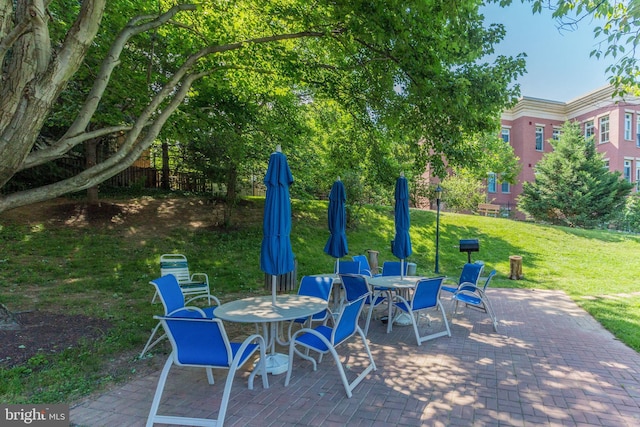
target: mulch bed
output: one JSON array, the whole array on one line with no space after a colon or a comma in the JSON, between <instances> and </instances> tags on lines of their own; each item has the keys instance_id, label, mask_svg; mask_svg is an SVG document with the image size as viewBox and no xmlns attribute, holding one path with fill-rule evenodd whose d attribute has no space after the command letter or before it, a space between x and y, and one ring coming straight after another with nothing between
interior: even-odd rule
<instances>
[{"instance_id":1,"label":"mulch bed","mask_svg":"<svg viewBox=\"0 0 640 427\"><path fill-rule=\"evenodd\" d=\"M107 320L94 318L82 315L67 315L41 311L31 311L13 314L21 327L17 330L0 330L0 367L9 368L23 364L35 355L40 354L46 355L60 352L76 345L83 340L94 340L106 334L111 327L111 323Z\"/></svg>"}]
</instances>

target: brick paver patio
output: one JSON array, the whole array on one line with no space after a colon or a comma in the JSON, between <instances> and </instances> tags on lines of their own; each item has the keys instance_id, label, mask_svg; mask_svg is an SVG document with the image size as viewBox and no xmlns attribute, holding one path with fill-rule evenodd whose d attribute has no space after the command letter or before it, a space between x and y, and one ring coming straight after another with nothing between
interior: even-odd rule
<instances>
[{"instance_id":1,"label":"brick paver patio","mask_svg":"<svg viewBox=\"0 0 640 427\"><path fill-rule=\"evenodd\" d=\"M270 388L265 391L257 378L253 392L247 389L247 371L237 373L231 395L225 426L415 426L640 426L640 355L618 341L560 291L509 289L490 289L489 294L499 319L499 333L494 332L486 314L470 309L461 309L451 323L452 338L444 337L417 346L411 327L396 326L390 335L380 321L372 321L368 339L378 368L356 388L351 399L347 399L331 357L326 357L314 373L309 362L296 358L291 384L284 388L285 375L269 376ZM71 407L71 425L84 426L144 426L159 376L157 372ZM204 370L173 367L169 377L160 413L216 418L225 373L214 372L217 384L208 386ZM359 369L359 357L354 357L347 363L354 370ZM349 350L360 355L361 345L354 341ZM340 354L345 355L349 349L341 346ZM430 327L439 328L441 323L434 321Z\"/></svg>"}]
</instances>

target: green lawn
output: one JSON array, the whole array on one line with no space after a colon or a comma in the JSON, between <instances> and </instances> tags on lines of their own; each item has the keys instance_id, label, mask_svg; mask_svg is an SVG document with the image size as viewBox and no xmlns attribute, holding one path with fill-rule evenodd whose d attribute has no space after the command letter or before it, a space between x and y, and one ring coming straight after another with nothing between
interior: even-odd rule
<instances>
[{"instance_id":1,"label":"green lawn","mask_svg":"<svg viewBox=\"0 0 640 427\"><path fill-rule=\"evenodd\" d=\"M115 326L103 341L68 350L57 356L38 356L26 366L0 371L0 400L7 402L68 402L93 390L101 384L119 380L122 373L101 373L101 363L141 350L154 323L152 316L158 313L158 306L149 304L154 291L148 282L159 274L158 260L161 253L178 252L187 254L192 272L208 272L214 292L223 302L250 293L265 293L263 274L259 268L263 198L242 202L234 218L236 225L226 231L174 226L165 234L136 236L135 230L118 227L53 228L43 225L27 226L0 222L0 239L5 250L0 258L0 301L14 311L36 309L86 314L110 319ZM590 231L540 225L497 218L463 215L444 212L441 216L440 235L440 272L456 278L468 256L458 250L459 239L479 238L481 252L472 254L473 260L484 260L487 270L496 269L498 273L491 286L563 290L621 340L636 350L640 350L640 268L634 259L640 252L640 237L616 232ZM334 260L322 251L327 238L326 201L293 201L292 246L298 262L298 276L331 271ZM380 262L395 259L389 249L395 226L390 207L366 207L361 211L357 226L347 231L350 255L364 253L368 249L378 250ZM417 263L419 274L431 274L434 268L435 246L435 212L411 210L413 255L407 261ZM522 255L524 280L508 280L510 255ZM134 370L143 361L131 360L130 369Z\"/></svg>"}]
</instances>

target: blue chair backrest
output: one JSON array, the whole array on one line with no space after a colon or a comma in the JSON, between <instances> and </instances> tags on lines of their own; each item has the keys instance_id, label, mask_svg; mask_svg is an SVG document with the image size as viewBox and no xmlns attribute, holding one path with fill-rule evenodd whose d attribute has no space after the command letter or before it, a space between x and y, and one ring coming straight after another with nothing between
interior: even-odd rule
<instances>
[{"instance_id":1,"label":"blue chair backrest","mask_svg":"<svg viewBox=\"0 0 640 427\"><path fill-rule=\"evenodd\" d=\"M416 310L433 307L437 305L439 291L445 277L437 277L435 278L424 279L417 282L412 301L412 310Z\"/></svg>"},{"instance_id":2,"label":"blue chair backrest","mask_svg":"<svg viewBox=\"0 0 640 427\"><path fill-rule=\"evenodd\" d=\"M491 280L496 274L497 273L496 270L492 270L487 278L483 287L483 292L487 288Z\"/></svg>"},{"instance_id":3,"label":"blue chair backrest","mask_svg":"<svg viewBox=\"0 0 640 427\"><path fill-rule=\"evenodd\" d=\"M364 276L357 274L340 274L342 285L345 291L346 300L349 302L355 301L360 298L370 295L370 289Z\"/></svg>"},{"instance_id":4,"label":"blue chair backrest","mask_svg":"<svg viewBox=\"0 0 640 427\"><path fill-rule=\"evenodd\" d=\"M336 262L336 267L333 267L337 269L336 274L360 274L360 263L353 261L344 261L340 260L342 261Z\"/></svg>"},{"instance_id":5,"label":"blue chair backrest","mask_svg":"<svg viewBox=\"0 0 640 427\"><path fill-rule=\"evenodd\" d=\"M185 299L177 279L173 274L168 274L149 282L154 285L165 309L165 314L171 313L185 306Z\"/></svg>"},{"instance_id":6,"label":"blue chair backrest","mask_svg":"<svg viewBox=\"0 0 640 427\"><path fill-rule=\"evenodd\" d=\"M172 345L174 361L179 365L211 366L230 367L232 360L231 347L221 319L186 318L164 317L157 317L162 323Z\"/></svg>"},{"instance_id":7,"label":"blue chair backrest","mask_svg":"<svg viewBox=\"0 0 640 427\"><path fill-rule=\"evenodd\" d=\"M359 263L359 274L372 275L370 266L368 260L368 258L364 255L357 255L352 257L353 261Z\"/></svg>"},{"instance_id":8,"label":"blue chair backrest","mask_svg":"<svg viewBox=\"0 0 640 427\"><path fill-rule=\"evenodd\" d=\"M329 299L333 282L333 278L329 277L315 276L304 276L301 280L297 295L311 296L321 298L327 302Z\"/></svg>"},{"instance_id":9,"label":"blue chair backrest","mask_svg":"<svg viewBox=\"0 0 640 427\"><path fill-rule=\"evenodd\" d=\"M460 276L458 284L466 283L468 282L476 285L484 267L484 264L478 263L466 263L464 266Z\"/></svg>"},{"instance_id":10,"label":"blue chair backrest","mask_svg":"<svg viewBox=\"0 0 640 427\"><path fill-rule=\"evenodd\" d=\"M401 276L401 262L395 261L386 261L383 263L382 276ZM408 263L404 261L404 271L403 275L407 274L408 267Z\"/></svg>"},{"instance_id":11,"label":"blue chair backrest","mask_svg":"<svg viewBox=\"0 0 640 427\"><path fill-rule=\"evenodd\" d=\"M349 301L343 305L341 313L339 315L332 333L332 342L334 346L349 338L351 336L356 332L358 325L358 320L366 298L366 294L364 294L352 301Z\"/></svg>"}]
</instances>

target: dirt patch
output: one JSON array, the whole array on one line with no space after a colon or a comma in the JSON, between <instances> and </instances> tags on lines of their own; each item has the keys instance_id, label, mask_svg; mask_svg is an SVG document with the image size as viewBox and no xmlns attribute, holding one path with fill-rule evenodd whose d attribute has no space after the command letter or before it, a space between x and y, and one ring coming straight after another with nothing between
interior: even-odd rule
<instances>
[{"instance_id":1,"label":"dirt patch","mask_svg":"<svg viewBox=\"0 0 640 427\"><path fill-rule=\"evenodd\" d=\"M31 311L13 314L18 324L18 329L12 330L0 330L0 367L9 368L23 364L38 354L45 355L59 353L66 349L77 345L85 340L89 342L106 334L111 327L111 323L107 320L93 318L82 315L67 315L41 311Z\"/></svg>"}]
</instances>

